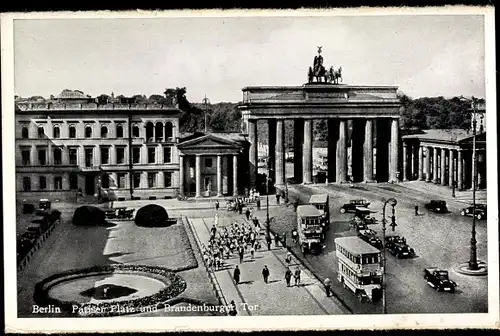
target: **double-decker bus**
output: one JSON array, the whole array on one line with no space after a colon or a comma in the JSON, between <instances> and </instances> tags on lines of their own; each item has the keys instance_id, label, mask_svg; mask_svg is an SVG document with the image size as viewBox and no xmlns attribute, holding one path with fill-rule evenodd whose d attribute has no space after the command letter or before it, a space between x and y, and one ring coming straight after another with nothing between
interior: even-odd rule
<instances>
[{"instance_id":1,"label":"double-decker bus","mask_svg":"<svg viewBox=\"0 0 500 336\"><path fill-rule=\"evenodd\" d=\"M302 253L310 252L314 254L319 254L322 249L322 243L324 239L324 234L322 226L323 216L321 212L313 205L300 205L297 209L297 224L298 242L301 246Z\"/></svg>"},{"instance_id":2,"label":"double-decker bus","mask_svg":"<svg viewBox=\"0 0 500 336\"><path fill-rule=\"evenodd\" d=\"M310 196L309 204L314 206L322 213L323 219L323 228L325 232L328 230L330 224L329 205L329 195L327 194L315 194Z\"/></svg>"},{"instance_id":3,"label":"double-decker bus","mask_svg":"<svg viewBox=\"0 0 500 336\"><path fill-rule=\"evenodd\" d=\"M380 299L382 292L382 272L381 261L382 259L380 250L372 246L358 237L354 236L350 237L335 238L336 254L338 261L338 281L342 283L345 288L348 288L356 294L360 301L367 297L371 302Z\"/></svg>"}]
</instances>

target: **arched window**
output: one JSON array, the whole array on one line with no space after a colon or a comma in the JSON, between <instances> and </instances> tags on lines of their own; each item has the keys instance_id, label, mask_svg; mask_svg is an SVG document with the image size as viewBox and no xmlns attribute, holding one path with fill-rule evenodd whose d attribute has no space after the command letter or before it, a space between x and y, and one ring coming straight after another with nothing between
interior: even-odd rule
<instances>
[{"instance_id":1,"label":"arched window","mask_svg":"<svg viewBox=\"0 0 500 336\"><path fill-rule=\"evenodd\" d=\"M108 136L108 128L106 126L102 126L101 129L101 138L107 138Z\"/></svg>"},{"instance_id":2,"label":"arched window","mask_svg":"<svg viewBox=\"0 0 500 336\"><path fill-rule=\"evenodd\" d=\"M160 139L163 138L163 123L159 122L157 122L155 126L155 137L156 139Z\"/></svg>"},{"instance_id":3,"label":"arched window","mask_svg":"<svg viewBox=\"0 0 500 336\"><path fill-rule=\"evenodd\" d=\"M146 125L146 141L148 141L148 142L153 138L154 130L154 126L152 122L148 122Z\"/></svg>"},{"instance_id":4,"label":"arched window","mask_svg":"<svg viewBox=\"0 0 500 336\"><path fill-rule=\"evenodd\" d=\"M44 129L43 126L39 126L38 129L38 136L39 138L43 138L45 135Z\"/></svg>"},{"instance_id":5,"label":"arched window","mask_svg":"<svg viewBox=\"0 0 500 336\"><path fill-rule=\"evenodd\" d=\"M140 135L139 126L135 125L134 125L132 129L133 137L139 137Z\"/></svg>"},{"instance_id":6,"label":"arched window","mask_svg":"<svg viewBox=\"0 0 500 336\"><path fill-rule=\"evenodd\" d=\"M116 134L117 138L123 138L123 126L121 125L117 125Z\"/></svg>"},{"instance_id":7,"label":"arched window","mask_svg":"<svg viewBox=\"0 0 500 336\"><path fill-rule=\"evenodd\" d=\"M24 126L22 129L22 138L25 139L29 138L29 134L28 127Z\"/></svg>"},{"instance_id":8,"label":"arched window","mask_svg":"<svg viewBox=\"0 0 500 336\"><path fill-rule=\"evenodd\" d=\"M173 136L173 126L171 122L166 122L165 127L165 137L166 139L174 137Z\"/></svg>"},{"instance_id":9,"label":"arched window","mask_svg":"<svg viewBox=\"0 0 500 336\"><path fill-rule=\"evenodd\" d=\"M91 138L92 136L92 128L90 126L86 126L85 129L85 137L87 138Z\"/></svg>"},{"instance_id":10,"label":"arched window","mask_svg":"<svg viewBox=\"0 0 500 336\"><path fill-rule=\"evenodd\" d=\"M55 139L60 138L60 130L59 126L54 126L53 131L53 138Z\"/></svg>"},{"instance_id":11,"label":"arched window","mask_svg":"<svg viewBox=\"0 0 500 336\"><path fill-rule=\"evenodd\" d=\"M76 138L76 127L74 126L70 126L69 129L69 138Z\"/></svg>"}]
</instances>

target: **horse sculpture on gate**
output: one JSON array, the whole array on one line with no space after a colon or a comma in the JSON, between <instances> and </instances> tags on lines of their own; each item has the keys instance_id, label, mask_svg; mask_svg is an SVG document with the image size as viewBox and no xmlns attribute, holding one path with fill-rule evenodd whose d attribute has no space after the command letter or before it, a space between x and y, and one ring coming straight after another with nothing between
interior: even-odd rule
<instances>
[{"instance_id":1,"label":"horse sculpture on gate","mask_svg":"<svg viewBox=\"0 0 500 336\"><path fill-rule=\"evenodd\" d=\"M308 83L328 83L339 84L339 78L342 82L342 66L338 70L334 70L333 66L328 70L324 67L323 62L323 57L321 56L322 48L321 46L318 46L318 55L314 57L313 67L309 67L308 74Z\"/></svg>"}]
</instances>

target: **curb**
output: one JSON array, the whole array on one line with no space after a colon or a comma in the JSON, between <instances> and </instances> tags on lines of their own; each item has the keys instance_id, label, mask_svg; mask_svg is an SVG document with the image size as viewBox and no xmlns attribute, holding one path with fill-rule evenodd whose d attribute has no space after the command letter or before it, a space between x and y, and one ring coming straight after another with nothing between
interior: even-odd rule
<instances>
[{"instance_id":1,"label":"curb","mask_svg":"<svg viewBox=\"0 0 500 336\"><path fill-rule=\"evenodd\" d=\"M469 265L467 261L458 265L454 267L454 269L457 273L465 275L474 276L484 276L488 274L488 268L486 262L478 260L478 265L479 269L477 270L470 270L468 269Z\"/></svg>"}]
</instances>

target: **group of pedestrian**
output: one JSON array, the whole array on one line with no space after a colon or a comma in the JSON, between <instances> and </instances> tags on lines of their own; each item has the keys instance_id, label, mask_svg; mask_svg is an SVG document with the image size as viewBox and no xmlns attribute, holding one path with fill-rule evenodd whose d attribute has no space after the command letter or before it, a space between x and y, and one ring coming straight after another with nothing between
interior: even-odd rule
<instances>
[{"instance_id":1,"label":"group of pedestrian","mask_svg":"<svg viewBox=\"0 0 500 336\"><path fill-rule=\"evenodd\" d=\"M291 286L291 279L293 275L294 280L294 284L295 286L299 286L300 285L301 275L301 271L299 266L298 265L293 273L292 272L290 269L290 267L287 267L285 273L285 280L288 288L289 287Z\"/></svg>"},{"instance_id":2,"label":"group of pedestrian","mask_svg":"<svg viewBox=\"0 0 500 336\"><path fill-rule=\"evenodd\" d=\"M207 245L202 244L202 252L204 260L208 267L212 269L217 270L223 267L223 259L228 259L236 253L239 257L239 262L242 263L244 258L245 253L249 253L254 260L255 252L261 249L261 244L258 239L261 229L260 225L252 225L244 223L233 222L229 227L218 228L214 223L210 231L210 238Z\"/></svg>"}]
</instances>

